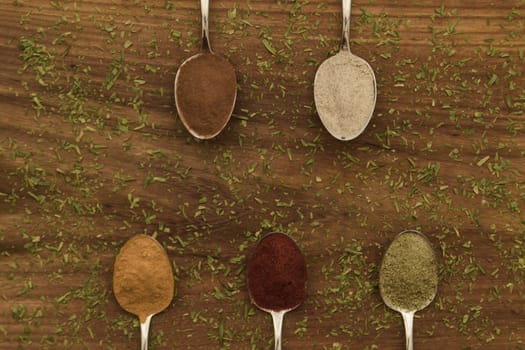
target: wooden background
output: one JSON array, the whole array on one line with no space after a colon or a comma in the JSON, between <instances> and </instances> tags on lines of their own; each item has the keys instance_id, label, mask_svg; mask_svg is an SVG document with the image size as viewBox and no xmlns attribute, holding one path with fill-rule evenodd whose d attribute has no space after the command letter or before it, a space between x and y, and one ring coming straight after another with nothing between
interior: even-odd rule
<instances>
[{"instance_id":1,"label":"wooden background","mask_svg":"<svg viewBox=\"0 0 525 350\"><path fill-rule=\"evenodd\" d=\"M525 313L525 230L523 216L525 190L524 87L525 4L523 0L488 1L484 0L353 1L351 42L353 51L370 62L378 81L377 109L368 128L358 139L346 143L335 140L323 129L314 108L312 83L317 65L338 50L341 18L339 1L211 1L211 42L216 53L228 57L238 73L239 92L233 119L217 138L201 143L188 135L175 113L172 83L179 63L198 51L200 38L199 1L54 1L0 0L0 349L138 349L139 333L137 320L119 308L112 293L112 267L117 250L135 233L153 234L167 248L177 279L177 294L168 311L153 317L150 349L271 349L273 335L269 316L251 306L245 286L245 264L258 238L274 229L289 233L301 246L308 262L309 281L307 302L284 318L284 349L403 349L402 318L382 305L377 286L380 257L393 236L404 229L419 229L429 236L440 258L440 287L435 302L415 319L415 343L417 349L524 349Z\"/></svg>"}]
</instances>

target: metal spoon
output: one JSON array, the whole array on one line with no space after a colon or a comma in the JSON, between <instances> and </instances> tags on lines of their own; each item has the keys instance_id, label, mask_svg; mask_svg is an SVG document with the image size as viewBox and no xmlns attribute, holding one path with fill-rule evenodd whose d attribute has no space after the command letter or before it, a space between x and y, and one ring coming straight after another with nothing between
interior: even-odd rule
<instances>
[{"instance_id":1,"label":"metal spoon","mask_svg":"<svg viewBox=\"0 0 525 350\"><path fill-rule=\"evenodd\" d=\"M168 257L164 249L157 240L147 235L140 234L133 237L124 244L115 260L113 281L114 289L114 293L118 303L123 309L137 316L140 322L141 336L141 350L147 350L149 329L152 317L169 306L173 297L174 289L174 283L172 267ZM139 300L138 295L147 293L154 294L155 289L151 287L151 280L148 275L154 273L150 270L140 271L129 271L131 264L141 258L146 260L144 266L155 267L156 278L163 281L165 289L160 296L151 295L158 298L155 304L147 304L142 308L137 308L137 303L144 303L144 300ZM145 246L155 253L154 256L140 256ZM130 285L136 286L139 291L130 288ZM134 283L125 283L129 281ZM131 277L134 281L130 281Z\"/></svg>"},{"instance_id":2,"label":"metal spoon","mask_svg":"<svg viewBox=\"0 0 525 350\"><path fill-rule=\"evenodd\" d=\"M258 308L266 312L270 313L273 322L274 334L274 350L282 350L282 328L284 316L287 312L291 311L300 305L299 304L293 308L287 309L285 310L275 311L263 308L259 306L255 303Z\"/></svg>"},{"instance_id":3,"label":"metal spoon","mask_svg":"<svg viewBox=\"0 0 525 350\"><path fill-rule=\"evenodd\" d=\"M234 108L237 92L236 77L234 68L226 59L214 54L210 46L208 21L209 15L209 0L201 0L202 30L202 44L201 51L185 60L178 69L175 79L174 86L175 101L178 114L185 128L195 137L201 139L209 139L214 137L222 131L230 119ZM199 74L202 70L202 66L207 66L210 74ZM216 87L219 82L223 86L222 90Z\"/></svg>"},{"instance_id":4,"label":"metal spoon","mask_svg":"<svg viewBox=\"0 0 525 350\"><path fill-rule=\"evenodd\" d=\"M153 316L153 314L147 316L144 322L140 321L141 337L141 350L148 350L148 343L149 329L151 321L151 319Z\"/></svg>"},{"instance_id":5,"label":"metal spoon","mask_svg":"<svg viewBox=\"0 0 525 350\"><path fill-rule=\"evenodd\" d=\"M420 232L412 230L407 230L398 234L394 239L387 250L381 264L379 275L379 284L381 296L386 305L392 309L401 313L404 323L407 350L413 350L413 321L415 312L426 308L433 300L437 292L437 258L428 238ZM425 264L432 267L426 275L422 273L416 277L426 282L428 279L430 287L435 283L434 288L430 289L418 294L417 299L412 299L409 305L403 305L392 295L388 292L393 288L397 289L406 288L408 293L409 285L401 282L411 282L409 281L402 281L394 286L390 278L385 278L385 266L390 263L389 251L400 239L409 234L415 235L420 239L424 247L418 250L418 253L421 257L421 264ZM401 275L403 271L408 272L403 269L396 271ZM408 270L410 267L406 262L404 268Z\"/></svg>"},{"instance_id":6,"label":"metal spoon","mask_svg":"<svg viewBox=\"0 0 525 350\"><path fill-rule=\"evenodd\" d=\"M274 350L282 350L282 328L284 316L287 312L291 311L298 307L303 302L306 295L306 264L301 252L293 240L284 233L275 232L267 235L261 239L255 251L254 256L256 255L259 249L265 249L267 251L271 248L267 247L261 248L265 239L284 239L290 247L294 247L295 258L301 261L301 275L304 279L304 284L300 286L295 286L301 289L301 299L294 304L282 305L282 307L269 308L264 306L264 300L259 300L253 290L262 286L255 285L251 277L258 275L261 266L255 265L253 256L248 267L248 289L252 302L260 309L271 314L274 328ZM279 274L279 267L272 264L273 260L265 260L265 269L276 271L275 275ZM273 299L284 298L284 295L271 295ZM290 283L290 281L285 281L278 276L279 280L275 282L282 283ZM291 259L294 258L293 253L286 257ZM282 256L278 256L277 261L282 260ZM275 248L274 254L278 255L279 253ZM273 282L270 277L269 283ZM285 293L290 291L288 288Z\"/></svg>"},{"instance_id":7,"label":"metal spoon","mask_svg":"<svg viewBox=\"0 0 525 350\"><path fill-rule=\"evenodd\" d=\"M364 130L370 121L375 107L377 92L375 76L372 68L365 60L351 53L349 45L349 41L351 6L351 0L342 0L343 15L342 38L339 53L325 60L319 67L316 73L314 83L314 97L316 108L322 123L331 135L340 140L351 140L359 136Z\"/></svg>"}]
</instances>

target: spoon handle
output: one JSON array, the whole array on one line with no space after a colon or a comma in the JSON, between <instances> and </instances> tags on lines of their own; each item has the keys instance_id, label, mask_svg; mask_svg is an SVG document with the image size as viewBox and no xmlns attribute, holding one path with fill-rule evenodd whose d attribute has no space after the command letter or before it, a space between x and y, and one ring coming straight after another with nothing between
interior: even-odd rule
<instances>
[{"instance_id":1,"label":"spoon handle","mask_svg":"<svg viewBox=\"0 0 525 350\"><path fill-rule=\"evenodd\" d=\"M211 53L211 48L209 40L209 25L208 21L209 15L209 0L202 0L200 1L201 5L202 25L202 49L205 50L209 50Z\"/></svg>"},{"instance_id":2,"label":"spoon handle","mask_svg":"<svg viewBox=\"0 0 525 350\"><path fill-rule=\"evenodd\" d=\"M349 42L350 27L351 9L351 0L342 0L342 10L343 18L342 33L342 37L340 49L342 51L350 51Z\"/></svg>"},{"instance_id":3,"label":"spoon handle","mask_svg":"<svg viewBox=\"0 0 525 350\"><path fill-rule=\"evenodd\" d=\"M282 327L284 315L286 311L271 311L272 321L273 319L274 333L274 339L275 345L274 349L277 350L281 350L282 345Z\"/></svg>"},{"instance_id":4,"label":"spoon handle","mask_svg":"<svg viewBox=\"0 0 525 350\"><path fill-rule=\"evenodd\" d=\"M413 350L413 324L414 312L401 312L403 318L405 330L406 340L406 350Z\"/></svg>"},{"instance_id":5,"label":"spoon handle","mask_svg":"<svg viewBox=\"0 0 525 350\"><path fill-rule=\"evenodd\" d=\"M148 350L148 338L149 330L151 319L153 315L149 315L143 323L142 322L140 323L141 333L141 350Z\"/></svg>"}]
</instances>

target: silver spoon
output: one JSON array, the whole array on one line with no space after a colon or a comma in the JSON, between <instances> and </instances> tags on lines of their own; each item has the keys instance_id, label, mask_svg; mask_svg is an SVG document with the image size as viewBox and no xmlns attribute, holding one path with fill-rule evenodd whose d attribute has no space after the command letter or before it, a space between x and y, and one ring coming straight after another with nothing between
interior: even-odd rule
<instances>
[{"instance_id":1,"label":"silver spoon","mask_svg":"<svg viewBox=\"0 0 525 350\"><path fill-rule=\"evenodd\" d=\"M387 306L401 314L404 322L406 343L406 350L413 350L413 321L415 312L426 308L433 300L437 292L438 275L437 268L437 259L434 251L427 237L418 231L408 230L398 234L387 249L382 261L379 274L379 284L381 297ZM394 292L409 294L413 288L414 298L399 299ZM428 284L424 289L417 290L412 283L417 278L421 285ZM426 270L415 270L414 266L423 266L429 268ZM403 249L406 254L402 258ZM407 248L410 243L411 248ZM417 248L413 247L418 244Z\"/></svg>"},{"instance_id":2,"label":"silver spoon","mask_svg":"<svg viewBox=\"0 0 525 350\"><path fill-rule=\"evenodd\" d=\"M175 101L178 114L185 128L195 137L201 139L209 139L214 137L222 131L230 119L235 105L237 92L236 75L233 66L224 58L213 53L210 45L208 20L209 16L209 0L200 0L202 20L202 44L201 51L185 60L178 69L175 79L174 86ZM217 89L218 84L223 87Z\"/></svg>"},{"instance_id":3,"label":"silver spoon","mask_svg":"<svg viewBox=\"0 0 525 350\"><path fill-rule=\"evenodd\" d=\"M162 245L151 236L140 234L132 237L121 249L115 260L113 282L114 294L120 306L125 310L135 315L139 318L141 333L141 350L148 350L148 337L151 320L153 316L167 308L172 300L174 292L174 281L171 263ZM163 281L163 294L155 295L159 290L152 285L158 280ZM156 303L149 303L141 297L146 292L156 299ZM137 262L142 258L142 267L151 268L144 271L136 271ZM142 255L146 246L149 250L150 255ZM144 305L138 307L139 303Z\"/></svg>"},{"instance_id":4,"label":"silver spoon","mask_svg":"<svg viewBox=\"0 0 525 350\"><path fill-rule=\"evenodd\" d=\"M282 328L284 316L287 312L291 311L299 306L299 304L292 308L284 310L276 311L271 310L261 307L255 303L258 308L266 312L270 313L273 322L274 334L274 350L282 350Z\"/></svg>"},{"instance_id":5,"label":"silver spoon","mask_svg":"<svg viewBox=\"0 0 525 350\"><path fill-rule=\"evenodd\" d=\"M303 302L306 295L306 264L303 255L293 240L284 233L275 232L267 235L261 239L248 265L248 289L252 302L260 309L271 314L274 328L274 350L282 350L282 328L284 316L287 312L291 311L298 307ZM262 275L267 277L263 282L272 285L273 283L291 286L298 289L300 298L294 303L290 303L286 304L280 303L279 307L269 305L271 304L264 305L269 302L260 298L260 292L266 288L260 284L256 284L256 280L260 280ZM285 270L289 271L291 265L301 267L297 270L294 270L299 276L298 280L303 281L300 285L295 285L290 281L285 279L281 274ZM274 300L285 298L287 293L292 293L297 291L290 288L283 288L280 294L266 294L265 296ZM281 243L277 245L266 244L272 240L279 240ZM287 246L290 251L286 255L282 251L282 246ZM261 259L258 254L265 255L267 259ZM269 251L275 256L268 258ZM266 276L270 272L274 274Z\"/></svg>"},{"instance_id":6,"label":"silver spoon","mask_svg":"<svg viewBox=\"0 0 525 350\"><path fill-rule=\"evenodd\" d=\"M152 314L148 316L147 316L144 322L140 321L141 337L141 350L148 350L148 344L149 330L152 316L154 315Z\"/></svg>"},{"instance_id":7,"label":"silver spoon","mask_svg":"<svg viewBox=\"0 0 525 350\"><path fill-rule=\"evenodd\" d=\"M342 28L342 38L339 53L325 60L319 67L316 73L314 83L314 97L316 108L322 123L331 135L340 140L351 140L359 136L364 130L370 121L375 107L377 92L375 76L372 68L365 60L351 53L349 45L349 40L351 9L351 0L342 0L343 23Z\"/></svg>"}]
</instances>

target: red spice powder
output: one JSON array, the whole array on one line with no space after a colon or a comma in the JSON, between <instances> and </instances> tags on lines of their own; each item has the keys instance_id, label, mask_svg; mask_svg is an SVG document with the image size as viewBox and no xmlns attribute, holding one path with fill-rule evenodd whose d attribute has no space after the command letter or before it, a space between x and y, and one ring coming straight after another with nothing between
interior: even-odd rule
<instances>
[{"instance_id":1,"label":"red spice powder","mask_svg":"<svg viewBox=\"0 0 525 350\"><path fill-rule=\"evenodd\" d=\"M295 308L302 303L306 296L306 288L307 274L305 260L300 250L293 240L285 234L281 233L273 233L264 237L257 246L249 262L247 274L247 282L250 295L254 303L263 309L277 311Z\"/></svg>"}]
</instances>

